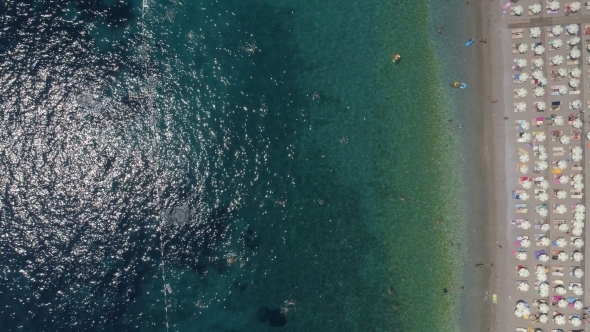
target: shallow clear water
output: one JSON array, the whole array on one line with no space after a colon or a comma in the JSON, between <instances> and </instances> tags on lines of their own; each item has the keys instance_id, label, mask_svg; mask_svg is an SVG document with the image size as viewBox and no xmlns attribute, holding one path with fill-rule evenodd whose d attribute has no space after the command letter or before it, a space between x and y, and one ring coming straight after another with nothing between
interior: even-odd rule
<instances>
[{"instance_id":1,"label":"shallow clear water","mask_svg":"<svg viewBox=\"0 0 590 332\"><path fill-rule=\"evenodd\" d=\"M451 112L441 86L425 1L345 1L153 1L142 16L141 2L89 1L11 1L0 3L0 87L0 127L1 247L3 268L0 274L2 330L73 330L164 331L211 331L265 331L282 324L288 331L396 331L457 330L454 312L460 283L457 247L447 245L461 229L463 212L455 180L460 175L454 159L457 143L446 122ZM391 54L403 50L403 59L397 66L391 62Z\"/></svg>"}]
</instances>

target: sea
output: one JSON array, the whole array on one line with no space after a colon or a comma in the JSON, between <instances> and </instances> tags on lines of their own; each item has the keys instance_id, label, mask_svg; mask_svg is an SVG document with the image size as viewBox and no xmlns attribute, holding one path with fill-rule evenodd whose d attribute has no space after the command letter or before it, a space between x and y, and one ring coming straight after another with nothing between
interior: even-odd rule
<instances>
[{"instance_id":1,"label":"sea","mask_svg":"<svg viewBox=\"0 0 590 332\"><path fill-rule=\"evenodd\" d=\"M479 119L472 108L480 100L468 89L476 78L469 69L475 62L473 50L463 45L469 36L469 6L454 0L32 0L3 0L0 4L0 327L7 331L469 331L472 301L479 300L469 254L475 199L470 192L475 172L469 161L477 133L471 124ZM455 80L469 84L467 90L453 89L449 84ZM400 53L402 60L393 64L392 53Z\"/></svg>"}]
</instances>

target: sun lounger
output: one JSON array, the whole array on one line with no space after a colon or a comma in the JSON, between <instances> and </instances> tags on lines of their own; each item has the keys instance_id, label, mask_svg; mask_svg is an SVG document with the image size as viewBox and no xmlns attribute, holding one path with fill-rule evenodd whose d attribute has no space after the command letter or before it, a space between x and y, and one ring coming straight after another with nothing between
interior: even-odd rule
<instances>
[{"instance_id":1,"label":"sun lounger","mask_svg":"<svg viewBox=\"0 0 590 332\"><path fill-rule=\"evenodd\" d=\"M579 60L578 59L574 60L568 59L568 61L566 61L566 64L569 65L577 65L579 64ZM569 59L569 56L568 57Z\"/></svg>"},{"instance_id":2,"label":"sun lounger","mask_svg":"<svg viewBox=\"0 0 590 332\"><path fill-rule=\"evenodd\" d=\"M590 24L586 24L584 28L583 33L585 35L589 35L590 33ZM590 2L585 2L587 10L590 10Z\"/></svg>"},{"instance_id":3,"label":"sun lounger","mask_svg":"<svg viewBox=\"0 0 590 332\"><path fill-rule=\"evenodd\" d=\"M580 94L580 90L570 90L569 93L571 95L576 95Z\"/></svg>"},{"instance_id":4,"label":"sun lounger","mask_svg":"<svg viewBox=\"0 0 590 332\"><path fill-rule=\"evenodd\" d=\"M512 39L522 39L523 37L523 33L521 32L517 32L519 33L512 33Z\"/></svg>"}]
</instances>

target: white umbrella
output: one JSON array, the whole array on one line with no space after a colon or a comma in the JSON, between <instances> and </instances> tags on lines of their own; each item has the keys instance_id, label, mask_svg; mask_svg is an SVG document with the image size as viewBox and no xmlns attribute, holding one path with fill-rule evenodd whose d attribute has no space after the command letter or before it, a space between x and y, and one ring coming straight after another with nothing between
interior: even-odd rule
<instances>
[{"instance_id":1,"label":"white umbrella","mask_svg":"<svg viewBox=\"0 0 590 332\"><path fill-rule=\"evenodd\" d=\"M551 243L550 239L548 237L544 236L540 238L539 242L540 246L549 246Z\"/></svg>"},{"instance_id":2,"label":"white umbrella","mask_svg":"<svg viewBox=\"0 0 590 332\"><path fill-rule=\"evenodd\" d=\"M562 77L568 76L567 75L567 70L564 68L559 68L558 71L558 75ZM563 57L559 55L558 55L553 58L558 57L560 57L561 61L563 61Z\"/></svg>"},{"instance_id":3,"label":"white umbrella","mask_svg":"<svg viewBox=\"0 0 590 332\"><path fill-rule=\"evenodd\" d=\"M567 175L562 175L561 177L560 175L559 181L561 184L565 184L569 183L570 179Z\"/></svg>"},{"instance_id":4,"label":"white umbrella","mask_svg":"<svg viewBox=\"0 0 590 332\"><path fill-rule=\"evenodd\" d=\"M521 242L521 246L525 248L528 248L531 244L530 240L529 240L525 238L525 240L524 238Z\"/></svg>"},{"instance_id":5,"label":"white umbrella","mask_svg":"<svg viewBox=\"0 0 590 332\"><path fill-rule=\"evenodd\" d=\"M584 226L584 221L578 220L574 220L572 223L573 227L583 228L585 225Z\"/></svg>"},{"instance_id":6,"label":"white umbrella","mask_svg":"<svg viewBox=\"0 0 590 332\"><path fill-rule=\"evenodd\" d=\"M533 78L537 80L538 80L544 77L543 72L540 70L534 70L532 73Z\"/></svg>"},{"instance_id":7,"label":"white umbrella","mask_svg":"<svg viewBox=\"0 0 590 332\"><path fill-rule=\"evenodd\" d=\"M570 319L570 322L573 326L577 327L581 325L581 319L577 316L575 316Z\"/></svg>"},{"instance_id":8,"label":"white umbrella","mask_svg":"<svg viewBox=\"0 0 590 332\"><path fill-rule=\"evenodd\" d=\"M542 282L547 281L547 275L544 273L537 273L536 277L538 281Z\"/></svg>"},{"instance_id":9,"label":"white umbrella","mask_svg":"<svg viewBox=\"0 0 590 332\"><path fill-rule=\"evenodd\" d=\"M556 195L558 199L563 199L567 198L567 194L566 191L562 190L559 190Z\"/></svg>"},{"instance_id":10,"label":"white umbrella","mask_svg":"<svg viewBox=\"0 0 590 332\"><path fill-rule=\"evenodd\" d=\"M541 87L546 86L548 82L546 78L544 77L542 77L542 78L538 80L538 85Z\"/></svg>"},{"instance_id":11,"label":"white umbrella","mask_svg":"<svg viewBox=\"0 0 590 332\"><path fill-rule=\"evenodd\" d=\"M525 82L529 79L529 75L526 73L522 73L521 75L520 73L518 80L519 78L519 81L524 83Z\"/></svg>"},{"instance_id":12,"label":"white umbrella","mask_svg":"<svg viewBox=\"0 0 590 332\"><path fill-rule=\"evenodd\" d=\"M556 116L553 120L553 124L556 125L562 125L564 124L564 120L563 116Z\"/></svg>"},{"instance_id":13,"label":"white umbrella","mask_svg":"<svg viewBox=\"0 0 590 332\"><path fill-rule=\"evenodd\" d=\"M532 138L530 133L526 132L522 133L521 133L520 137L523 142L527 142L531 140L531 138Z\"/></svg>"},{"instance_id":14,"label":"white umbrella","mask_svg":"<svg viewBox=\"0 0 590 332\"><path fill-rule=\"evenodd\" d=\"M534 52L537 55L542 55L545 51L545 47L543 45L539 45L535 47Z\"/></svg>"},{"instance_id":15,"label":"white umbrella","mask_svg":"<svg viewBox=\"0 0 590 332\"><path fill-rule=\"evenodd\" d=\"M530 123L527 121L523 121L525 122L521 122L520 127L524 130L528 130L530 127ZM526 107L526 103L522 102L525 104L525 109Z\"/></svg>"},{"instance_id":16,"label":"white umbrella","mask_svg":"<svg viewBox=\"0 0 590 332\"><path fill-rule=\"evenodd\" d=\"M569 85L573 88L577 88L579 85L580 80L575 78L573 78L569 80Z\"/></svg>"},{"instance_id":17,"label":"white umbrella","mask_svg":"<svg viewBox=\"0 0 590 332\"><path fill-rule=\"evenodd\" d=\"M561 237L556 240L556 244L557 246L562 248L566 246L567 244L567 240L566 242L565 238Z\"/></svg>"},{"instance_id":18,"label":"white umbrella","mask_svg":"<svg viewBox=\"0 0 590 332\"><path fill-rule=\"evenodd\" d=\"M547 193L543 192L542 192L537 195L537 199L543 202L547 201L549 197Z\"/></svg>"},{"instance_id":19,"label":"white umbrella","mask_svg":"<svg viewBox=\"0 0 590 332\"><path fill-rule=\"evenodd\" d=\"M523 300L519 300L518 302L517 300L516 309L524 309L526 307Z\"/></svg>"},{"instance_id":20,"label":"white umbrella","mask_svg":"<svg viewBox=\"0 0 590 332\"><path fill-rule=\"evenodd\" d=\"M583 212L576 212L574 215L574 220L579 221L584 221L585 219L585 213Z\"/></svg>"},{"instance_id":21,"label":"white umbrella","mask_svg":"<svg viewBox=\"0 0 590 332\"><path fill-rule=\"evenodd\" d=\"M528 180L526 180L522 182L522 187L525 189L530 189L532 186L532 181Z\"/></svg>"},{"instance_id":22,"label":"white umbrella","mask_svg":"<svg viewBox=\"0 0 590 332\"><path fill-rule=\"evenodd\" d=\"M587 63L590 64L590 57L587 57Z\"/></svg>"},{"instance_id":23,"label":"white umbrella","mask_svg":"<svg viewBox=\"0 0 590 332\"><path fill-rule=\"evenodd\" d=\"M534 28L530 28L530 35L532 38L536 38L540 37L541 33L541 29L538 27L532 27Z\"/></svg>"},{"instance_id":24,"label":"white umbrella","mask_svg":"<svg viewBox=\"0 0 590 332\"><path fill-rule=\"evenodd\" d=\"M563 214L567 212L567 208L564 204L560 204L556 207L555 211L556 213Z\"/></svg>"},{"instance_id":25,"label":"white umbrella","mask_svg":"<svg viewBox=\"0 0 590 332\"><path fill-rule=\"evenodd\" d=\"M584 188L584 184L580 182L572 182L573 187L576 189L582 189Z\"/></svg>"},{"instance_id":26,"label":"white umbrella","mask_svg":"<svg viewBox=\"0 0 590 332\"><path fill-rule=\"evenodd\" d=\"M516 317L518 318L522 318L524 315L523 310L521 309L515 309L515 311L514 312Z\"/></svg>"},{"instance_id":27,"label":"white umbrella","mask_svg":"<svg viewBox=\"0 0 590 332\"><path fill-rule=\"evenodd\" d=\"M520 112L522 112L526 110L526 103L524 102L519 102L518 104L517 102L516 109ZM526 130L525 128L522 129Z\"/></svg>"},{"instance_id":28,"label":"white umbrella","mask_svg":"<svg viewBox=\"0 0 590 332\"><path fill-rule=\"evenodd\" d=\"M545 208L539 208L538 211L539 215L543 217L546 217L548 214L548 210ZM545 226L545 228L543 224L542 229L543 231L547 231L549 230L549 226ZM546 225L548 225L547 223Z\"/></svg>"},{"instance_id":29,"label":"white umbrella","mask_svg":"<svg viewBox=\"0 0 590 332\"><path fill-rule=\"evenodd\" d=\"M580 155L583 151L582 147L576 146L572 148L571 152L575 154L576 153L580 153ZM580 181L583 178L581 174L576 174L574 177L575 180L578 177L580 177Z\"/></svg>"},{"instance_id":30,"label":"white umbrella","mask_svg":"<svg viewBox=\"0 0 590 332\"><path fill-rule=\"evenodd\" d=\"M559 94L563 95L567 93L568 91L567 87L564 85L560 85L558 89ZM526 92L525 95L526 97Z\"/></svg>"},{"instance_id":31,"label":"white umbrella","mask_svg":"<svg viewBox=\"0 0 590 332\"><path fill-rule=\"evenodd\" d=\"M572 46L573 46L577 45L580 41L580 37L576 37L578 36L574 37L568 40L568 44Z\"/></svg>"},{"instance_id":32,"label":"white umbrella","mask_svg":"<svg viewBox=\"0 0 590 332\"><path fill-rule=\"evenodd\" d=\"M543 142L546 138L546 136L544 132L540 132L535 134L535 140L539 142Z\"/></svg>"},{"instance_id":33,"label":"white umbrella","mask_svg":"<svg viewBox=\"0 0 590 332\"><path fill-rule=\"evenodd\" d=\"M559 9L560 7L560 3L556 0L549 2L549 4L548 6L550 10L555 11Z\"/></svg>"},{"instance_id":34,"label":"white umbrella","mask_svg":"<svg viewBox=\"0 0 590 332\"><path fill-rule=\"evenodd\" d=\"M583 254L581 252L577 251L573 253L573 260L579 262L583 260Z\"/></svg>"},{"instance_id":35,"label":"white umbrella","mask_svg":"<svg viewBox=\"0 0 590 332\"><path fill-rule=\"evenodd\" d=\"M549 291L550 288L548 284L544 282L543 282L538 285L539 290L544 291Z\"/></svg>"},{"instance_id":36,"label":"white umbrella","mask_svg":"<svg viewBox=\"0 0 590 332\"><path fill-rule=\"evenodd\" d=\"M519 169L522 174L526 174L528 171L528 165L524 164L526 165L521 165L519 168Z\"/></svg>"},{"instance_id":37,"label":"white umbrella","mask_svg":"<svg viewBox=\"0 0 590 332\"><path fill-rule=\"evenodd\" d=\"M580 238L578 238L574 240L573 245L578 248L582 248L584 245L584 240Z\"/></svg>"},{"instance_id":38,"label":"white umbrella","mask_svg":"<svg viewBox=\"0 0 590 332\"><path fill-rule=\"evenodd\" d=\"M518 252L516 256L516 258L522 261L526 260L527 256L526 252Z\"/></svg>"},{"instance_id":39,"label":"white umbrella","mask_svg":"<svg viewBox=\"0 0 590 332\"><path fill-rule=\"evenodd\" d=\"M533 61L534 66L538 67L539 68L543 66L544 62L542 58L535 58Z\"/></svg>"},{"instance_id":40,"label":"white umbrella","mask_svg":"<svg viewBox=\"0 0 590 332\"><path fill-rule=\"evenodd\" d=\"M533 90L533 95L536 97L540 97L544 96L545 92L545 89L541 87L535 87Z\"/></svg>"},{"instance_id":41,"label":"white umbrella","mask_svg":"<svg viewBox=\"0 0 590 332\"><path fill-rule=\"evenodd\" d=\"M563 43L561 39L555 39L551 41L550 40L550 45L551 44L553 48L558 49L563 45Z\"/></svg>"},{"instance_id":42,"label":"white umbrella","mask_svg":"<svg viewBox=\"0 0 590 332\"><path fill-rule=\"evenodd\" d=\"M545 254L541 254L540 256L539 254L539 260L542 262L548 262L549 260L549 256Z\"/></svg>"},{"instance_id":43,"label":"white umbrella","mask_svg":"<svg viewBox=\"0 0 590 332\"><path fill-rule=\"evenodd\" d=\"M576 204L574 209L576 212L583 213L585 212L585 207L583 204L577 203L579 204ZM580 181L584 178L580 175L582 174L575 174L573 178L574 181Z\"/></svg>"},{"instance_id":44,"label":"white umbrella","mask_svg":"<svg viewBox=\"0 0 590 332\"><path fill-rule=\"evenodd\" d=\"M540 170L544 170L548 168L548 163L545 161L539 161L537 164L537 168Z\"/></svg>"},{"instance_id":45,"label":"white umbrella","mask_svg":"<svg viewBox=\"0 0 590 332\"><path fill-rule=\"evenodd\" d=\"M581 161L583 157L582 158L582 154L578 153L576 153L572 155L572 160L575 161Z\"/></svg>"},{"instance_id":46,"label":"white umbrella","mask_svg":"<svg viewBox=\"0 0 590 332\"><path fill-rule=\"evenodd\" d=\"M576 267L573 272L573 275L578 278L582 278L584 275L584 273L582 269L578 267Z\"/></svg>"},{"instance_id":47,"label":"white umbrella","mask_svg":"<svg viewBox=\"0 0 590 332\"><path fill-rule=\"evenodd\" d=\"M542 180L541 182L540 180L539 186L544 189L548 189L549 185L549 184L547 180Z\"/></svg>"},{"instance_id":48,"label":"white umbrella","mask_svg":"<svg viewBox=\"0 0 590 332\"><path fill-rule=\"evenodd\" d=\"M548 158L548 154L544 152L542 153L540 153L538 157L541 160L546 160Z\"/></svg>"},{"instance_id":49,"label":"white umbrella","mask_svg":"<svg viewBox=\"0 0 590 332\"><path fill-rule=\"evenodd\" d=\"M548 297L549 295L549 290L540 290L539 292L539 296L545 298L543 297Z\"/></svg>"},{"instance_id":50,"label":"white umbrella","mask_svg":"<svg viewBox=\"0 0 590 332\"><path fill-rule=\"evenodd\" d=\"M569 229L569 225L568 225L565 223L558 225L558 229L563 232L567 232Z\"/></svg>"},{"instance_id":51,"label":"white umbrella","mask_svg":"<svg viewBox=\"0 0 590 332\"><path fill-rule=\"evenodd\" d=\"M562 308L566 308L568 305L568 303L566 299L562 298L558 301L558 307Z\"/></svg>"},{"instance_id":52,"label":"white umbrella","mask_svg":"<svg viewBox=\"0 0 590 332\"><path fill-rule=\"evenodd\" d=\"M555 292L560 295L564 295L566 293L566 289L563 286L559 285L560 286L556 286L554 289Z\"/></svg>"},{"instance_id":53,"label":"white umbrella","mask_svg":"<svg viewBox=\"0 0 590 332\"><path fill-rule=\"evenodd\" d=\"M519 269L518 273L520 277L528 277L530 274L527 268L522 267L522 268Z\"/></svg>"},{"instance_id":54,"label":"white umbrella","mask_svg":"<svg viewBox=\"0 0 590 332\"><path fill-rule=\"evenodd\" d=\"M562 160L558 161L557 165L559 169L564 170L567 168L567 162L565 160Z\"/></svg>"},{"instance_id":55,"label":"white umbrella","mask_svg":"<svg viewBox=\"0 0 590 332\"><path fill-rule=\"evenodd\" d=\"M560 142L565 145L569 144L571 140L569 136L561 136L560 138Z\"/></svg>"},{"instance_id":56,"label":"white umbrella","mask_svg":"<svg viewBox=\"0 0 590 332\"><path fill-rule=\"evenodd\" d=\"M554 322L558 325L564 325L566 321L565 317L563 315L559 314L555 316L554 317Z\"/></svg>"},{"instance_id":57,"label":"white umbrella","mask_svg":"<svg viewBox=\"0 0 590 332\"><path fill-rule=\"evenodd\" d=\"M555 25L557 26L553 26L551 29L552 34L556 36L560 35L563 31L563 27L560 25Z\"/></svg>"},{"instance_id":58,"label":"white umbrella","mask_svg":"<svg viewBox=\"0 0 590 332\"><path fill-rule=\"evenodd\" d=\"M581 9L581 3L578 1L576 1L570 4L570 11L572 12L576 12Z\"/></svg>"},{"instance_id":59,"label":"white umbrella","mask_svg":"<svg viewBox=\"0 0 590 332\"><path fill-rule=\"evenodd\" d=\"M537 148L538 151L543 153L546 152L546 149L544 145L538 145Z\"/></svg>"},{"instance_id":60,"label":"white umbrella","mask_svg":"<svg viewBox=\"0 0 590 332\"><path fill-rule=\"evenodd\" d=\"M583 232L583 229L580 227L573 227L571 230L571 234L574 236L581 236Z\"/></svg>"},{"instance_id":61,"label":"white umbrella","mask_svg":"<svg viewBox=\"0 0 590 332\"><path fill-rule=\"evenodd\" d=\"M531 12L534 14L538 14L540 13L542 8L540 4L536 3L537 4L533 4L530 8Z\"/></svg>"},{"instance_id":62,"label":"white umbrella","mask_svg":"<svg viewBox=\"0 0 590 332\"><path fill-rule=\"evenodd\" d=\"M582 287L578 285L574 285L572 288L572 289L574 293L575 294L579 296L583 295L583 289Z\"/></svg>"},{"instance_id":63,"label":"white umbrella","mask_svg":"<svg viewBox=\"0 0 590 332\"><path fill-rule=\"evenodd\" d=\"M530 221L526 220L524 220L521 224L522 229L526 229L525 230L530 228L531 226L531 225Z\"/></svg>"},{"instance_id":64,"label":"white umbrella","mask_svg":"<svg viewBox=\"0 0 590 332\"><path fill-rule=\"evenodd\" d=\"M574 59L578 59L580 57L581 53L579 49L577 48L573 48L572 50L571 48L570 54L569 52L570 58Z\"/></svg>"},{"instance_id":65,"label":"white umbrella","mask_svg":"<svg viewBox=\"0 0 590 332\"><path fill-rule=\"evenodd\" d=\"M513 10L515 15L518 16L522 15L522 14L524 10L522 6L518 5L516 6L515 6Z\"/></svg>"},{"instance_id":66,"label":"white umbrella","mask_svg":"<svg viewBox=\"0 0 590 332\"><path fill-rule=\"evenodd\" d=\"M518 46L519 53L520 52L522 54L526 53L528 50L528 45L523 43Z\"/></svg>"},{"instance_id":67,"label":"white umbrella","mask_svg":"<svg viewBox=\"0 0 590 332\"><path fill-rule=\"evenodd\" d=\"M586 135L586 139L589 139L590 141L590 132L587 132Z\"/></svg>"},{"instance_id":68,"label":"white umbrella","mask_svg":"<svg viewBox=\"0 0 590 332\"><path fill-rule=\"evenodd\" d=\"M571 104L573 109L580 109L582 105L581 101L578 99L574 99ZM572 79L571 78L570 83L571 86L572 80L577 80L577 84L579 84L579 80L577 79Z\"/></svg>"},{"instance_id":69,"label":"white umbrella","mask_svg":"<svg viewBox=\"0 0 590 332\"><path fill-rule=\"evenodd\" d=\"M573 127L578 129L582 127L583 123L579 118L576 118L572 123L572 125Z\"/></svg>"},{"instance_id":70,"label":"white umbrella","mask_svg":"<svg viewBox=\"0 0 590 332\"><path fill-rule=\"evenodd\" d=\"M566 29L568 34L577 34L579 30L579 26L576 24L571 24L566 27Z\"/></svg>"},{"instance_id":71,"label":"white umbrella","mask_svg":"<svg viewBox=\"0 0 590 332\"><path fill-rule=\"evenodd\" d=\"M527 93L527 90L524 88L519 88L517 91L517 96L520 97L526 97ZM563 87L565 87L564 85Z\"/></svg>"},{"instance_id":72,"label":"white umbrella","mask_svg":"<svg viewBox=\"0 0 590 332\"><path fill-rule=\"evenodd\" d=\"M548 313L549 309L549 307L546 302L541 302L539 305L539 309L541 313Z\"/></svg>"},{"instance_id":73,"label":"white umbrella","mask_svg":"<svg viewBox=\"0 0 590 332\"><path fill-rule=\"evenodd\" d=\"M568 254L562 251L563 252L559 252L558 257L557 256L558 261L567 261L569 257L568 258Z\"/></svg>"},{"instance_id":74,"label":"white umbrella","mask_svg":"<svg viewBox=\"0 0 590 332\"><path fill-rule=\"evenodd\" d=\"M527 62L526 59L519 59L517 62L517 66L520 68L524 68L527 66Z\"/></svg>"},{"instance_id":75,"label":"white umbrella","mask_svg":"<svg viewBox=\"0 0 590 332\"><path fill-rule=\"evenodd\" d=\"M528 200L529 196L525 191L523 194L522 192L519 196L519 199L524 201Z\"/></svg>"},{"instance_id":76,"label":"white umbrella","mask_svg":"<svg viewBox=\"0 0 590 332\"><path fill-rule=\"evenodd\" d=\"M575 78L580 78L581 76L581 70L579 68L575 68L570 71L570 75Z\"/></svg>"},{"instance_id":77,"label":"white umbrella","mask_svg":"<svg viewBox=\"0 0 590 332\"><path fill-rule=\"evenodd\" d=\"M518 290L523 291L527 291L529 290L529 286L528 282L524 281L523 281L518 284Z\"/></svg>"},{"instance_id":78,"label":"white umbrella","mask_svg":"<svg viewBox=\"0 0 590 332\"><path fill-rule=\"evenodd\" d=\"M578 310L584 309L583 308L583 302L580 300L576 300L574 303L574 308Z\"/></svg>"}]
</instances>

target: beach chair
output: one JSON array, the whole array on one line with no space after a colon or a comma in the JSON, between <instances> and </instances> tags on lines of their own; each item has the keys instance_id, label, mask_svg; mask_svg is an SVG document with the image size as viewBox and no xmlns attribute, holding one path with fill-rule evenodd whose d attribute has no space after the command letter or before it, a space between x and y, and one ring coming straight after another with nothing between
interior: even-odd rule
<instances>
[{"instance_id":1,"label":"beach chair","mask_svg":"<svg viewBox=\"0 0 590 332\"><path fill-rule=\"evenodd\" d=\"M522 32L518 32L516 33L512 33L512 39L521 39L523 38L523 34Z\"/></svg>"},{"instance_id":2,"label":"beach chair","mask_svg":"<svg viewBox=\"0 0 590 332\"><path fill-rule=\"evenodd\" d=\"M589 10L590 10L590 2L585 2L586 9ZM588 25L587 26L588 28ZM586 30L585 31L586 33Z\"/></svg>"},{"instance_id":3,"label":"beach chair","mask_svg":"<svg viewBox=\"0 0 590 332\"><path fill-rule=\"evenodd\" d=\"M580 94L580 90L570 90L569 93L569 95L576 95Z\"/></svg>"}]
</instances>

